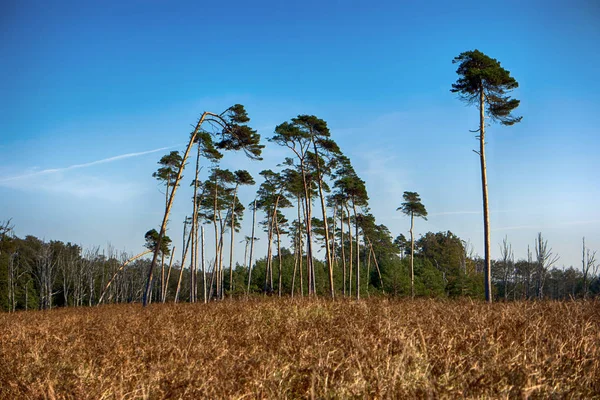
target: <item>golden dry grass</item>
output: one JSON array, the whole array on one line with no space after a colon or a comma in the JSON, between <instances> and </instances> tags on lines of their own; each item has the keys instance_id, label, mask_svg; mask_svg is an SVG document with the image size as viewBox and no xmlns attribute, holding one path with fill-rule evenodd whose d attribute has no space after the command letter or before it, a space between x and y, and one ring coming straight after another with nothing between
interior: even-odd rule
<instances>
[{"instance_id":1,"label":"golden dry grass","mask_svg":"<svg viewBox=\"0 0 600 400\"><path fill-rule=\"evenodd\" d=\"M336 301L253 300L248 302L230 301L208 304L154 305L145 309L138 305L105 306L100 308L74 308L0 315L0 399L24 398L122 399L143 398L341 398L600 398L600 302L557 302L488 304L477 302L368 300L360 302Z\"/></svg>"}]
</instances>

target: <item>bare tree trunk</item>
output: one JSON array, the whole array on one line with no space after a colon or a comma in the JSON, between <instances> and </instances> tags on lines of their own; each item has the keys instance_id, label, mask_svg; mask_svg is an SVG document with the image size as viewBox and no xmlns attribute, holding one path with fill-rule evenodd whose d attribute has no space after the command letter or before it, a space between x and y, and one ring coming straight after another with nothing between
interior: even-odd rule
<instances>
[{"instance_id":1,"label":"bare tree trunk","mask_svg":"<svg viewBox=\"0 0 600 400\"><path fill-rule=\"evenodd\" d=\"M217 266L217 262L215 257L215 262L214 260L212 270L208 298L210 300L212 300L213 296L213 284L215 283L216 277L215 279L215 274Z\"/></svg>"},{"instance_id":2,"label":"bare tree trunk","mask_svg":"<svg viewBox=\"0 0 600 400\"><path fill-rule=\"evenodd\" d=\"M348 283L349 281L348 288L348 296L351 297L352 295L352 284L353 276L352 278L353 270L353 242L351 222L351 218L349 209L347 201L345 205L347 212L347 220L349 240L349 270Z\"/></svg>"},{"instance_id":3,"label":"bare tree trunk","mask_svg":"<svg viewBox=\"0 0 600 400\"><path fill-rule=\"evenodd\" d=\"M111 285L112 283L119 273L121 271L130 263L143 256L151 252L153 250L147 250L131 258L122 264L119 268L113 275L109 281L104 288L104 289L98 301L98 305L100 305L108 289Z\"/></svg>"},{"instance_id":4,"label":"bare tree trunk","mask_svg":"<svg viewBox=\"0 0 600 400\"><path fill-rule=\"evenodd\" d=\"M187 242L185 245L180 268L180 272L174 301L176 303L178 303L179 299L182 279L185 263L188 251L190 248L192 236L193 231L190 231ZM190 279L191 281L191 276ZM190 301L191 303L191 298Z\"/></svg>"},{"instance_id":5,"label":"bare tree trunk","mask_svg":"<svg viewBox=\"0 0 600 400\"><path fill-rule=\"evenodd\" d=\"M328 269L330 292L331 299L335 298L335 291L333 277L333 267L332 256L330 248L330 244L329 229L328 225L326 208L325 203L325 199L322 186L322 176L320 166L318 149L313 138L313 147L315 152L317 169L317 177L319 192L320 201L321 205L324 229L325 233L325 238L326 258Z\"/></svg>"},{"instance_id":6,"label":"bare tree trunk","mask_svg":"<svg viewBox=\"0 0 600 400\"><path fill-rule=\"evenodd\" d=\"M367 237L365 237L369 243L370 249L378 275L378 276L382 290L383 293L385 293L382 277L378 262L375 254L373 246L371 240Z\"/></svg>"},{"instance_id":7,"label":"bare tree trunk","mask_svg":"<svg viewBox=\"0 0 600 400\"><path fill-rule=\"evenodd\" d=\"M347 292L347 268L345 254L344 230L344 223L343 206L340 202L340 233L341 237L340 240L341 250L341 254L343 269L343 296L346 297L348 293Z\"/></svg>"},{"instance_id":8,"label":"bare tree trunk","mask_svg":"<svg viewBox=\"0 0 600 400\"><path fill-rule=\"evenodd\" d=\"M298 251L298 255L300 286L300 297L304 297L304 293L303 286L304 288L303 279L303 267L302 263L303 255L303 251L304 245L302 241L302 234L301 230L302 224L301 220L302 206L300 196L298 198Z\"/></svg>"},{"instance_id":9,"label":"bare tree trunk","mask_svg":"<svg viewBox=\"0 0 600 400\"><path fill-rule=\"evenodd\" d=\"M244 259L243 265L245 269L247 269L248 253L249 243L249 239L250 238L246 237L245 242Z\"/></svg>"},{"instance_id":10,"label":"bare tree trunk","mask_svg":"<svg viewBox=\"0 0 600 400\"><path fill-rule=\"evenodd\" d=\"M415 213L411 212L411 226L410 230L411 242L411 257L410 261L411 275L411 299L414 299L415 295L414 286L414 236L413 232L414 224L414 214Z\"/></svg>"},{"instance_id":11,"label":"bare tree trunk","mask_svg":"<svg viewBox=\"0 0 600 400\"><path fill-rule=\"evenodd\" d=\"M306 173L303 160L300 163L303 181L305 195L304 199L305 203L305 214L307 245L307 260L308 282L308 296L316 295L315 290L316 287L314 277L313 255L312 242L312 221L310 189L306 177Z\"/></svg>"},{"instance_id":12,"label":"bare tree trunk","mask_svg":"<svg viewBox=\"0 0 600 400\"><path fill-rule=\"evenodd\" d=\"M232 207L231 212L231 235L229 260L230 278L229 290L230 292L230 297L232 297L234 288L233 281L233 254L234 250L235 218L235 207L237 192L238 185L236 185L234 192Z\"/></svg>"},{"instance_id":13,"label":"bare tree trunk","mask_svg":"<svg viewBox=\"0 0 600 400\"><path fill-rule=\"evenodd\" d=\"M220 293L218 299L223 301L225 292L224 283L224 275L225 277L224 270L223 256L224 248L224 223L219 211L220 230L219 251L219 274L218 276L220 280Z\"/></svg>"},{"instance_id":14,"label":"bare tree trunk","mask_svg":"<svg viewBox=\"0 0 600 400\"><path fill-rule=\"evenodd\" d=\"M169 264L168 271L166 279L165 288L162 301L164 304L166 301L168 290L168 286L172 269L172 266L174 258L174 253L176 249L176 248L174 245L171 251L171 255Z\"/></svg>"},{"instance_id":15,"label":"bare tree trunk","mask_svg":"<svg viewBox=\"0 0 600 400\"><path fill-rule=\"evenodd\" d=\"M489 212L487 179L485 155L485 115L484 94L483 87L481 87L479 95L480 117L479 137L480 145L479 156L480 154L481 174L482 183L483 203L484 225L485 266L484 269L484 275L485 297L487 302L492 303L491 272L491 264L490 245L491 241L490 236L490 223Z\"/></svg>"},{"instance_id":16,"label":"bare tree trunk","mask_svg":"<svg viewBox=\"0 0 600 400\"><path fill-rule=\"evenodd\" d=\"M218 180L218 175L219 174L215 173L215 180L214 184L215 186L214 190L213 203L213 223L215 238L215 256L214 261L215 265L213 269L214 270L213 275L216 271L216 295L217 299L220 299L220 289L219 285L220 281L219 271L219 256L220 252L219 245L219 235L217 221L217 212ZM211 276L211 291L212 289L212 282L213 280Z\"/></svg>"},{"instance_id":17,"label":"bare tree trunk","mask_svg":"<svg viewBox=\"0 0 600 400\"><path fill-rule=\"evenodd\" d=\"M367 296L369 299L370 295L369 291L370 277L371 257L371 252L369 249L367 257L367 273L366 290ZM364 230L363 232L363 241L365 245L365 247L367 247L366 240L365 242L366 237L364 234Z\"/></svg>"},{"instance_id":18,"label":"bare tree trunk","mask_svg":"<svg viewBox=\"0 0 600 400\"><path fill-rule=\"evenodd\" d=\"M160 300L161 302L164 295L165 287L165 261L164 263L165 256L164 251L161 255L161 273Z\"/></svg>"},{"instance_id":19,"label":"bare tree trunk","mask_svg":"<svg viewBox=\"0 0 600 400\"><path fill-rule=\"evenodd\" d=\"M582 262L583 282L583 287L584 291L583 296L584 299L587 298L587 274L585 258L586 253L585 252L586 249L585 244L585 237L583 237L582 252Z\"/></svg>"},{"instance_id":20,"label":"bare tree trunk","mask_svg":"<svg viewBox=\"0 0 600 400\"><path fill-rule=\"evenodd\" d=\"M207 281L205 263L205 233L204 226L201 226L201 260L203 279L203 297L205 305L208 301L207 292L207 284L206 286Z\"/></svg>"},{"instance_id":21,"label":"bare tree trunk","mask_svg":"<svg viewBox=\"0 0 600 400\"><path fill-rule=\"evenodd\" d=\"M190 302L197 302L197 277L198 261L197 263L198 255L198 225L199 227L198 214L199 209L198 200L198 184L201 149L200 143L197 143L197 149L194 180L193 203L192 232L193 235L190 273Z\"/></svg>"},{"instance_id":22,"label":"bare tree trunk","mask_svg":"<svg viewBox=\"0 0 600 400\"><path fill-rule=\"evenodd\" d=\"M298 252L299 245L298 236L297 234L294 238L294 249L295 247L294 256L294 265L292 277L291 290L291 295L292 299L294 297L294 293L296 277L298 264L298 258L299 250Z\"/></svg>"},{"instance_id":23,"label":"bare tree trunk","mask_svg":"<svg viewBox=\"0 0 600 400\"><path fill-rule=\"evenodd\" d=\"M190 238L190 259L189 270L190 276L189 299L190 304L196 302L194 290L196 274L195 273L195 267L196 263L195 260L197 256L196 227L197 229L197 212L195 204L194 209L191 225Z\"/></svg>"},{"instance_id":24,"label":"bare tree trunk","mask_svg":"<svg viewBox=\"0 0 600 400\"><path fill-rule=\"evenodd\" d=\"M278 296L281 297L282 295L282 264L281 243L281 237L278 219L276 217L276 232L277 236L278 254L278 263L279 261L278 270Z\"/></svg>"},{"instance_id":25,"label":"bare tree trunk","mask_svg":"<svg viewBox=\"0 0 600 400\"><path fill-rule=\"evenodd\" d=\"M271 271L271 282L269 279L269 274L272 269L272 249L273 227L273 216L276 211L274 211L272 215L269 210L267 213L268 238L267 247L267 253L265 274L264 291L264 295L270 294L272 290L272 275ZM269 281L271 284L269 287Z\"/></svg>"},{"instance_id":26,"label":"bare tree trunk","mask_svg":"<svg viewBox=\"0 0 600 400\"><path fill-rule=\"evenodd\" d=\"M248 279L247 292L247 296L249 296L251 283L252 264L253 258L254 240L255 236L255 232L256 208L256 200L255 198L253 205L253 216L251 234L250 256L249 260L248 269Z\"/></svg>"},{"instance_id":27,"label":"bare tree trunk","mask_svg":"<svg viewBox=\"0 0 600 400\"><path fill-rule=\"evenodd\" d=\"M355 222L355 228L356 250L356 296L357 300L360 300L360 245L359 226L357 217L356 206L354 199L353 200L353 206Z\"/></svg>"},{"instance_id":28,"label":"bare tree trunk","mask_svg":"<svg viewBox=\"0 0 600 400\"><path fill-rule=\"evenodd\" d=\"M337 266L336 242L336 228L337 212L337 208L335 202L332 208L332 215L333 213L332 220L333 224L332 225L332 244L331 248L332 252L332 260L334 265Z\"/></svg>"}]
</instances>

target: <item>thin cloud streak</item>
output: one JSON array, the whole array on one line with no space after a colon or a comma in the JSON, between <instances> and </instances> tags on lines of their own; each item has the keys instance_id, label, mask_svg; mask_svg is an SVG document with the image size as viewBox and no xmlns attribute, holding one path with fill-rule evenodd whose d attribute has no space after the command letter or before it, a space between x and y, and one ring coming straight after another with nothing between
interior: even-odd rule
<instances>
[{"instance_id":1,"label":"thin cloud streak","mask_svg":"<svg viewBox=\"0 0 600 400\"><path fill-rule=\"evenodd\" d=\"M141 156L175 148L180 145L175 145L141 152L128 153L107 158L86 163L73 165L60 168L47 169L40 171L38 171L27 174L4 178L0 179L0 182L5 182L27 178L48 174L56 173L76 169L85 168L101 164L109 163L120 160L130 158Z\"/></svg>"},{"instance_id":2,"label":"thin cloud streak","mask_svg":"<svg viewBox=\"0 0 600 400\"><path fill-rule=\"evenodd\" d=\"M480 210L481 211L450 211L446 212L430 213L429 216L436 216L455 215L469 215L478 214L480 215L484 212ZM491 213L489 214L501 213L505 213L512 212L514 211L504 210L493 210L489 212Z\"/></svg>"},{"instance_id":3,"label":"thin cloud streak","mask_svg":"<svg viewBox=\"0 0 600 400\"><path fill-rule=\"evenodd\" d=\"M529 229L544 230L562 227L570 226L574 226L594 224L600 223L600 220L586 220L582 221L575 221L556 224L551 226L547 225L546 226L538 225L529 225L513 226L497 228L491 230L494 231L520 230Z\"/></svg>"}]
</instances>

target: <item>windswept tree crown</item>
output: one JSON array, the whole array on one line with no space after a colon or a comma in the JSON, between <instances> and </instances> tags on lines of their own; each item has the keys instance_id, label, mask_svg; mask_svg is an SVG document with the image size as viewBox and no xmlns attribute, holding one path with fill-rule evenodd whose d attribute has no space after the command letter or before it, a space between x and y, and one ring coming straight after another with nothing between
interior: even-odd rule
<instances>
[{"instance_id":1,"label":"windswept tree crown","mask_svg":"<svg viewBox=\"0 0 600 400\"><path fill-rule=\"evenodd\" d=\"M453 59L453 63L459 63L457 71L459 78L452 86L451 92L458 93L460 99L470 104L477 104L482 90L485 100L486 110L490 118L504 125L512 125L521 121L522 116L512 116L511 112L519 106L520 100L512 99L507 93L518 87L518 83L506 69L502 68L500 62L486 55L478 50L474 50L462 53Z\"/></svg>"},{"instance_id":2,"label":"windswept tree crown","mask_svg":"<svg viewBox=\"0 0 600 400\"><path fill-rule=\"evenodd\" d=\"M211 151L219 158L214 150L235 150L233 151L243 150L248 157L252 159L261 160L261 155L264 145L260 145L260 136L256 131L245 124L250 121L244 106L240 104L236 104L229 108L219 115L212 114L205 120L211 124L219 128L217 135L220 140L213 144L215 146L204 144L207 149ZM201 137L200 140L206 141L208 137Z\"/></svg>"},{"instance_id":3,"label":"windswept tree crown","mask_svg":"<svg viewBox=\"0 0 600 400\"><path fill-rule=\"evenodd\" d=\"M420 197L418 193L414 192L405 191L403 195L404 201L401 205L397 210L401 210L404 214L409 215L413 215L417 217L421 217L426 220L428 215L427 211L425 207L421 202Z\"/></svg>"}]
</instances>

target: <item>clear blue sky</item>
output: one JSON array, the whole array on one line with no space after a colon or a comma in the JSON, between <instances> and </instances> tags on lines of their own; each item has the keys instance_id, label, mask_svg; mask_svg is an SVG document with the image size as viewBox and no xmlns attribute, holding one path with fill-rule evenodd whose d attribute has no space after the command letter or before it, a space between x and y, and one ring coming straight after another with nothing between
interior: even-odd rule
<instances>
[{"instance_id":1,"label":"clear blue sky","mask_svg":"<svg viewBox=\"0 0 600 400\"><path fill-rule=\"evenodd\" d=\"M506 234L519 259L540 230L561 258L558 265L580 265L582 235L591 248L600 250L599 172L600 127L600 5L595 0L503 2L389 1L274 2L58 1L5 1L0 2L0 219L13 218L17 234L75 242L85 246L110 244L135 254L142 248L144 232L160 223L163 198L151 175L166 147L181 149L195 120L204 110L219 111L234 103L244 103L262 137L271 137L274 126L299 114L314 114L328 121L333 137L351 158L359 174L366 180L373 214L395 234L407 233L410 221L395 211L405 190L419 192L430 214L429 221L417 222L417 233L449 230L472 243L476 252L483 255L479 163L472 150L477 144L470 130L477 127L477 109L461 104L448 90L457 77L451 60L462 51L478 49L499 60L521 84L514 93L524 122L512 127L491 126L488 130L488 158L493 256L499 256L498 245ZM246 167L255 174L280 162L287 153L268 144L264 163L252 163L239 156L226 155L224 167ZM170 236L180 237L180 224L189 208L187 194L177 200ZM254 188L241 192L245 203L252 201ZM247 214L243 235L249 229Z\"/></svg>"}]
</instances>

